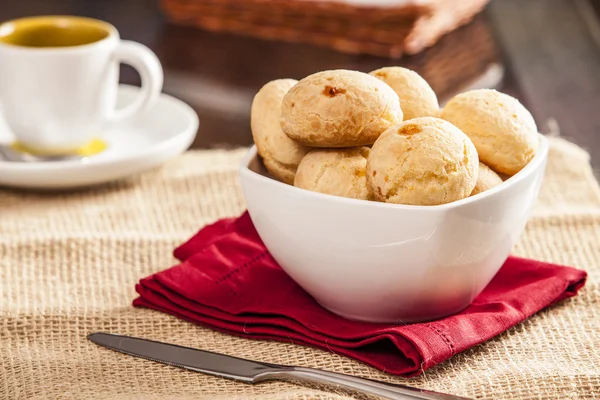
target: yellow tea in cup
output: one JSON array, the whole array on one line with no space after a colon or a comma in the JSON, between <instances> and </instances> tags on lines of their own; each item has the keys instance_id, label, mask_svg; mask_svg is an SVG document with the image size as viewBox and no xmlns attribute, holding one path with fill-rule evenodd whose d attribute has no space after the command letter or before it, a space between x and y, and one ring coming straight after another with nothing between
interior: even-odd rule
<instances>
[{"instance_id":1,"label":"yellow tea in cup","mask_svg":"<svg viewBox=\"0 0 600 400\"><path fill-rule=\"evenodd\" d=\"M0 43L26 47L64 47L79 46L93 43L107 38L111 34L111 29L110 25L98 20L80 17L70 17L61 19L54 17L35 17L14 20L0 27Z\"/></svg>"}]
</instances>

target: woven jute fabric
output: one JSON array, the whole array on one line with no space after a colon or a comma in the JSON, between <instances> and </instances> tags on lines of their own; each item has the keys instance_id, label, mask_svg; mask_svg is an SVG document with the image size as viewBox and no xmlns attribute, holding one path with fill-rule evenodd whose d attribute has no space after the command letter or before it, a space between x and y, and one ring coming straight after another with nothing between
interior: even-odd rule
<instances>
[{"instance_id":1,"label":"woven jute fabric","mask_svg":"<svg viewBox=\"0 0 600 400\"><path fill-rule=\"evenodd\" d=\"M249 385L183 370L106 350L86 340L86 335L97 330L135 336L200 348L263 361L314 367L477 398L492 399L588 399L600 397L600 191L589 164L589 154L565 140L553 138L547 173L536 207L524 233L514 250L514 254L578 267L589 271L589 281L578 296L549 308L494 339L458 355L411 380L396 378L342 356L293 344L248 340L222 334L155 311L131 307L136 281L176 263L171 251L204 225L222 217L239 215L245 207L236 169L245 149L188 152L158 169L113 184L77 192L45 193L0 190L0 398L5 399L239 399L334 399L361 398L355 394L316 387L277 382Z\"/></svg>"}]
</instances>

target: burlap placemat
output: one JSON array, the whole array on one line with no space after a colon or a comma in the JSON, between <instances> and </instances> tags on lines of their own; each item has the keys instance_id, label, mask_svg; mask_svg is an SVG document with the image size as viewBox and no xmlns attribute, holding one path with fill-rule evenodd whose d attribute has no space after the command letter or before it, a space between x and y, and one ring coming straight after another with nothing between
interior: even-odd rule
<instances>
[{"instance_id":1,"label":"burlap placemat","mask_svg":"<svg viewBox=\"0 0 600 400\"><path fill-rule=\"evenodd\" d=\"M353 398L350 394L329 392L319 388L280 383L266 383L253 386L186 371L115 353L86 341L85 335L100 330L161 340L269 362L310 366L383 380L404 382L344 357L296 345L240 339L220 334L157 312L131 307L135 284L139 279L173 264L172 250L203 225L220 217L238 215L245 207L237 176L237 165L244 151L191 151L161 168L123 182L75 193L45 194L0 190L0 398L199 399L239 398L268 399L332 399ZM489 399L567 399L600 397L600 191L590 168L586 152L560 139L553 139L546 178L535 212L514 252L519 255L576 266L588 270L590 279L579 296L543 312L493 340L457 356L407 383L444 392Z\"/></svg>"}]
</instances>

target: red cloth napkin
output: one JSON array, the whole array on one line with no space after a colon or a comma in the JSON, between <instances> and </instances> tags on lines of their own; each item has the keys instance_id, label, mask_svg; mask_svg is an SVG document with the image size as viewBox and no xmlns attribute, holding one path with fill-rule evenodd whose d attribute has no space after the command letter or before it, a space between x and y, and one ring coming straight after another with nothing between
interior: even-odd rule
<instances>
[{"instance_id":1,"label":"red cloth napkin","mask_svg":"<svg viewBox=\"0 0 600 400\"><path fill-rule=\"evenodd\" d=\"M227 333L253 339L277 340L316 347L356 359L391 374L413 376L463 351L497 335L551 304L575 295L585 282L586 272L572 268L514 257L510 257L492 281L470 306L458 314L430 322L405 325L368 323L347 320L324 309L280 268L268 252L257 233L247 212L240 217L224 219L205 227L174 251L174 255L181 263L142 280L136 287L139 297L133 301L134 306L152 308Z\"/></svg>"}]
</instances>

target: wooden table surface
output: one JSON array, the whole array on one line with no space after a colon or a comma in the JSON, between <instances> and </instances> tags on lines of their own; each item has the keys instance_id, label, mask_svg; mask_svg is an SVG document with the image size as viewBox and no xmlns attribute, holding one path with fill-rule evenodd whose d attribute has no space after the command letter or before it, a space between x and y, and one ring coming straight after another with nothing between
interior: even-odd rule
<instances>
[{"instance_id":1,"label":"wooden table surface","mask_svg":"<svg viewBox=\"0 0 600 400\"><path fill-rule=\"evenodd\" d=\"M418 55L395 60L369 56L350 55L307 45L277 43L225 34L212 33L193 28L175 26L167 22L155 0L21 0L0 2L0 20L40 14L76 14L103 19L115 25L123 38L143 43L155 51L163 64L165 78L163 91L185 101L197 111L201 121L194 148L209 148L250 144L249 111L253 95L263 84L272 79L285 77L298 79L316 71L335 68L346 68L367 71L387 65L402 65L424 72L437 68L437 63L452 62L452 58L442 59L442 52L450 46L468 45L468 39L484 28L491 33L490 45L497 57L481 67L480 76L470 77L463 82L453 82L449 76L442 81L455 92L471 87L495 87L520 99L532 111L541 132L556 131L590 151L594 168L600 166L600 0L493 0L472 23L446 36L435 46ZM122 67L121 82L139 84L139 78L132 69ZM447 91L438 94L442 102L454 93Z\"/></svg>"}]
</instances>

